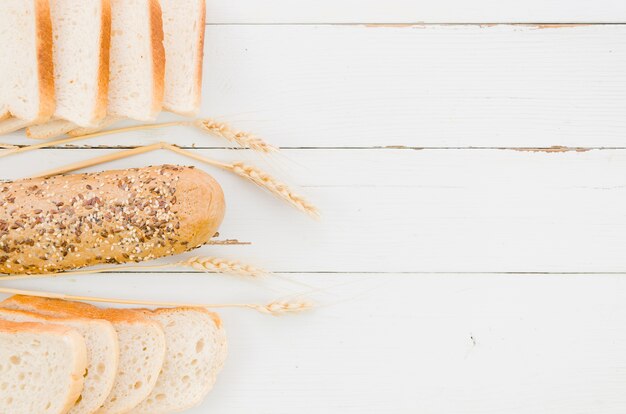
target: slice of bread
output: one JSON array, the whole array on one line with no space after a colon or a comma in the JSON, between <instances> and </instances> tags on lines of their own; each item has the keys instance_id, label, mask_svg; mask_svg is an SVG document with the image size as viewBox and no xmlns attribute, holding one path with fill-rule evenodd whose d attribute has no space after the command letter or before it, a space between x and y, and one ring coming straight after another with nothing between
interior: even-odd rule
<instances>
[{"instance_id":1,"label":"slice of bread","mask_svg":"<svg viewBox=\"0 0 626 414\"><path fill-rule=\"evenodd\" d=\"M84 388L77 403L70 409L69 414L90 414L96 412L102 405L110 393L118 370L119 350L117 335L111 323L105 320L48 316L31 312L0 308L0 319L15 322L34 322L60 325L75 329L85 340L87 352L87 373L84 379Z\"/></svg>"},{"instance_id":2,"label":"slice of bread","mask_svg":"<svg viewBox=\"0 0 626 414\"><path fill-rule=\"evenodd\" d=\"M146 400L133 410L133 414L164 414L182 411L200 404L212 387L227 355L226 337L219 316L202 308L175 308L171 309L143 310L144 314L153 320L161 323L165 333L167 348L164 365L155 387Z\"/></svg>"},{"instance_id":3,"label":"slice of bread","mask_svg":"<svg viewBox=\"0 0 626 414\"><path fill-rule=\"evenodd\" d=\"M43 124L36 125L30 126L26 128L26 134L29 138L40 139L47 139L56 137L65 134L71 130L76 128L76 124L72 122L64 120L56 119Z\"/></svg>"},{"instance_id":4,"label":"slice of bread","mask_svg":"<svg viewBox=\"0 0 626 414\"><path fill-rule=\"evenodd\" d=\"M1 0L0 5L0 55L2 59L0 66L0 105L13 116L22 120L35 123L45 122L53 114L55 105L54 88L54 70L52 54L52 31L49 5L48 0Z\"/></svg>"},{"instance_id":5,"label":"slice of bread","mask_svg":"<svg viewBox=\"0 0 626 414\"><path fill-rule=\"evenodd\" d=\"M18 323L0 320L0 412L8 414L64 414L74 405L82 390L87 361L85 341L79 333L69 327L51 324L31 323Z\"/></svg>"},{"instance_id":6,"label":"slice of bread","mask_svg":"<svg viewBox=\"0 0 626 414\"><path fill-rule=\"evenodd\" d=\"M205 25L205 0L161 0L161 5L163 16L164 44L166 60L165 73L165 89L163 106L165 110L185 115L195 115L200 107Z\"/></svg>"},{"instance_id":7,"label":"slice of bread","mask_svg":"<svg viewBox=\"0 0 626 414\"><path fill-rule=\"evenodd\" d=\"M2 302L1 306L58 316L67 316L103 319L112 323L118 335L120 350L119 369L111 392L98 414L121 414L129 412L143 401L150 394L154 387L163 364L165 353L165 339L163 331L159 323L151 320L141 312L124 309L103 309L84 303L17 295L9 298Z\"/></svg>"},{"instance_id":8,"label":"slice of bread","mask_svg":"<svg viewBox=\"0 0 626 414\"><path fill-rule=\"evenodd\" d=\"M109 0L50 0L50 4L53 33L54 78L55 84L56 106L54 116L58 119L69 120L80 126L93 126L106 115L108 91L110 34L111 24L111 12Z\"/></svg>"},{"instance_id":9,"label":"slice of bread","mask_svg":"<svg viewBox=\"0 0 626 414\"><path fill-rule=\"evenodd\" d=\"M112 20L110 54L110 75L109 80L108 115L144 121L154 120L162 108L164 83L165 57L163 46L163 30L159 0L111 0L111 12Z\"/></svg>"},{"instance_id":10,"label":"slice of bread","mask_svg":"<svg viewBox=\"0 0 626 414\"><path fill-rule=\"evenodd\" d=\"M32 122L13 117L9 117L1 121L0 122L0 134L7 134L24 128L32 124Z\"/></svg>"}]
</instances>

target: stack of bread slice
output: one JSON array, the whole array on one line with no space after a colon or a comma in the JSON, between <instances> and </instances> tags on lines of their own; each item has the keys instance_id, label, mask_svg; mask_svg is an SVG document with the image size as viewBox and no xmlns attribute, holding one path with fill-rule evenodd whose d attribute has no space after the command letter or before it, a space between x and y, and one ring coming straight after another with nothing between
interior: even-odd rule
<instances>
[{"instance_id":1,"label":"stack of bread slice","mask_svg":"<svg viewBox=\"0 0 626 414\"><path fill-rule=\"evenodd\" d=\"M26 413L119 414L132 412L137 413L163 414L179 412L199 404L211 389L224 362L226 354L226 340L219 316L202 308L142 309L103 309L83 303L25 296L13 296L0 303L0 412L17 414Z\"/></svg>"},{"instance_id":2,"label":"stack of bread slice","mask_svg":"<svg viewBox=\"0 0 626 414\"><path fill-rule=\"evenodd\" d=\"M0 67L0 133L9 133L28 126L27 134L34 138L49 138L73 131L87 131L99 129L119 119L151 121L163 110L193 116L200 106L206 0L3 0L0 4L0 55L4 57Z\"/></svg>"}]
</instances>

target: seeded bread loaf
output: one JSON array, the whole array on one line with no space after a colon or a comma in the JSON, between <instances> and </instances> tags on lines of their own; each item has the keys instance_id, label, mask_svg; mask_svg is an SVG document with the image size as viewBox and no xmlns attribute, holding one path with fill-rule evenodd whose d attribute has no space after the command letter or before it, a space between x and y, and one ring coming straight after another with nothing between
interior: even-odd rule
<instances>
[{"instance_id":1,"label":"seeded bread loaf","mask_svg":"<svg viewBox=\"0 0 626 414\"><path fill-rule=\"evenodd\" d=\"M0 184L0 273L17 274L54 273L98 264L138 262L181 253L195 248L207 242L215 233L224 216L224 198L220 185L207 174L195 168L165 165L145 168L51 177L47 179L29 179Z\"/></svg>"}]
</instances>

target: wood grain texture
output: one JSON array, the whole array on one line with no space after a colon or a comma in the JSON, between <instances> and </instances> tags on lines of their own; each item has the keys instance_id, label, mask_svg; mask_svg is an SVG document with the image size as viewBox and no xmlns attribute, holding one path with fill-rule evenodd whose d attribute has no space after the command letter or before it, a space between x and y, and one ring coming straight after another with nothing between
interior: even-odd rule
<instances>
[{"instance_id":1,"label":"wood grain texture","mask_svg":"<svg viewBox=\"0 0 626 414\"><path fill-rule=\"evenodd\" d=\"M321 0L315 1L269 0L261 2L253 0L230 1L226 0L207 0L207 21L211 23L245 23L249 24L270 23L411 23L419 22L448 23L528 22L626 22L626 5L621 0L602 0L591 5L584 0L530 0L522 2L513 0L442 0L438 1L416 0Z\"/></svg>"},{"instance_id":2,"label":"wood grain texture","mask_svg":"<svg viewBox=\"0 0 626 414\"><path fill-rule=\"evenodd\" d=\"M208 246L192 253L234 259L283 273L259 282L223 276L186 273L182 269L2 283L7 286L84 295L201 302L265 302L288 295L306 294L321 306L309 315L276 319L245 311L222 311L230 343L230 356L213 392L202 406L190 413L412 413L619 414L626 408L626 278L626 213L626 117L626 25L554 26L534 25L390 25L386 23L445 22L626 22L626 2L614 0L590 2L560 0L519 2L486 0L433 2L348 0L310 2L209 0L203 112L289 149L267 158L244 151L226 151L224 142L185 128L102 137L80 144L88 147L44 150L0 160L0 179L14 179L114 151L96 146L134 146L165 140L197 149L197 153L222 160L246 160L268 169L297 187L323 210L318 223L228 173L202 166L224 185L228 209L220 237L253 242L248 246ZM121 168L163 163L199 164L163 151L90 169ZM23 144L29 141L15 134L0 141ZM384 24L336 25L343 22Z\"/></svg>"},{"instance_id":3,"label":"wood grain texture","mask_svg":"<svg viewBox=\"0 0 626 414\"><path fill-rule=\"evenodd\" d=\"M549 147L554 146L623 147L626 133L626 119L623 115L626 100L626 26L585 26L556 29L505 25L493 27L465 26L436 26L399 28L355 26L213 26L207 27L202 115L229 122L237 128L253 132L273 143L285 147ZM227 146L231 144L189 128L173 128L139 134L101 137L78 145L135 145L156 139L163 139L189 146ZM11 143L28 143L20 133L0 140Z\"/></svg>"},{"instance_id":4,"label":"wood grain texture","mask_svg":"<svg viewBox=\"0 0 626 414\"><path fill-rule=\"evenodd\" d=\"M322 209L322 220L316 222L246 181L220 170L203 166L224 186L227 215L219 233L224 237L254 242L249 246L206 246L193 254L230 256L273 271L356 272L626 272L626 259L622 253L626 240L626 217L623 212L626 193L626 150L556 153L485 150L287 150L278 158L257 163L292 183ZM0 166L3 179L24 176L24 158L41 170L113 151L112 150L45 150L26 155L5 158ZM89 169L96 170L170 163L202 165L168 152L155 152ZM221 160L253 160L252 154L244 151L198 150L199 154Z\"/></svg>"},{"instance_id":5,"label":"wood grain texture","mask_svg":"<svg viewBox=\"0 0 626 414\"><path fill-rule=\"evenodd\" d=\"M288 292L304 292L319 304L319 309L296 317L273 318L241 310L220 311L229 337L229 357L216 385L203 405L188 414L253 412L261 414L318 413L461 413L619 413L626 404L626 339L623 322L626 318L626 278L613 275L514 276L510 275L344 275L338 274L278 275L271 281L251 282L216 275L109 275L31 282L13 282L10 286L106 296L168 300L174 295L182 301L244 301L264 303Z\"/></svg>"}]
</instances>

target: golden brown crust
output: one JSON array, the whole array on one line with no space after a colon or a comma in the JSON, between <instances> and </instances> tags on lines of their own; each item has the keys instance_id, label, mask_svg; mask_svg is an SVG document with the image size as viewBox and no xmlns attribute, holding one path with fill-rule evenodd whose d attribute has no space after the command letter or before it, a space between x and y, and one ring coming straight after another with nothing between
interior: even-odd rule
<instances>
[{"instance_id":1,"label":"golden brown crust","mask_svg":"<svg viewBox=\"0 0 626 414\"><path fill-rule=\"evenodd\" d=\"M100 52L100 61L98 79L98 89L96 99L96 104L93 121L97 122L103 119L107 115L108 95L109 72L110 54L111 30L111 11L110 0L102 0L101 11L101 29Z\"/></svg>"},{"instance_id":2,"label":"golden brown crust","mask_svg":"<svg viewBox=\"0 0 626 414\"><path fill-rule=\"evenodd\" d=\"M70 327L58 324L51 324L35 322L16 322L0 319L0 332L11 333L27 332L38 333L49 333L63 335L72 330Z\"/></svg>"},{"instance_id":3,"label":"golden brown crust","mask_svg":"<svg viewBox=\"0 0 626 414\"><path fill-rule=\"evenodd\" d=\"M0 303L2 306L9 307L16 304L20 309L25 309L31 312L36 312L49 315L68 317L73 317L93 319L100 319L108 321L114 324L119 323L147 323L148 319L140 312L130 309L100 308L93 305L81 302L68 301L59 299L47 298L19 295L14 295Z\"/></svg>"},{"instance_id":4,"label":"golden brown crust","mask_svg":"<svg viewBox=\"0 0 626 414\"><path fill-rule=\"evenodd\" d=\"M225 208L222 190L218 183L206 173L192 167L167 166L52 177L48 179L32 179L0 184L0 273L18 274L33 273L52 273L105 263L119 263L138 262L181 253L195 248L207 242L215 233L223 218Z\"/></svg>"},{"instance_id":5,"label":"golden brown crust","mask_svg":"<svg viewBox=\"0 0 626 414\"><path fill-rule=\"evenodd\" d=\"M36 29L37 28L36 42L38 66L39 87L40 101L40 107L38 115L34 122L38 123L42 123L48 120L53 114L55 110L54 71L53 54L53 42L52 27L49 4L49 0L35 0Z\"/></svg>"},{"instance_id":6,"label":"golden brown crust","mask_svg":"<svg viewBox=\"0 0 626 414\"><path fill-rule=\"evenodd\" d=\"M197 71L196 75L197 79L197 87L194 106L196 111L200 108L201 103L202 87L203 72L204 50L204 46L206 15L206 0L199 0L201 4L200 7L200 28L198 48L198 54Z\"/></svg>"},{"instance_id":7,"label":"golden brown crust","mask_svg":"<svg viewBox=\"0 0 626 414\"><path fill-rule=\"evenodd\" d=\"M162 109L164 94L165 72L165 52L163 42L164 38L162 18L162 12L159 0L149 0L149 7L153 60L153 86L154 90L152 111L155 118Z\"/></svg>"}]
</instances>

